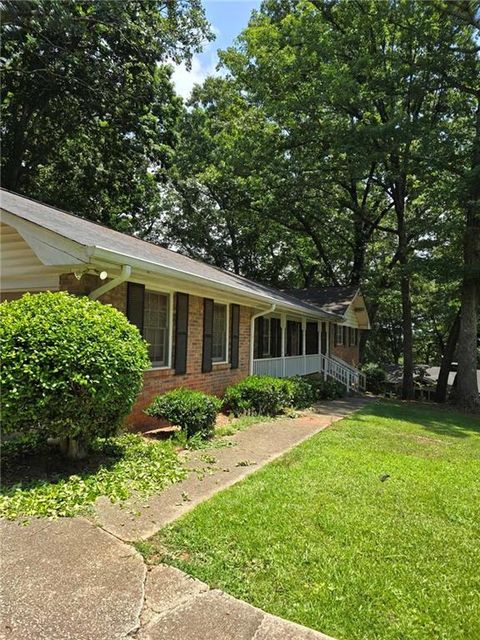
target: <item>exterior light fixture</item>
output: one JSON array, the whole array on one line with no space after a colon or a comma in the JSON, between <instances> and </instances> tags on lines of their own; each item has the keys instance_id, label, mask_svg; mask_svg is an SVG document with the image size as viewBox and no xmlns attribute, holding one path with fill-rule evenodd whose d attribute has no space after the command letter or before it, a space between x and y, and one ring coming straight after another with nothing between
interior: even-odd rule
<instances>
[{"instance_id":1,"label":"exterior light fixture","mask_svg":"<svg viewBox=\"0 0 480 640\"><path fill-rule=\"evenodd\" d=\"M107 271L104 271L104 270L100 272L99 277L101 281L105 280L108 276L108 275Z\"/></svg>"}]
</instances>

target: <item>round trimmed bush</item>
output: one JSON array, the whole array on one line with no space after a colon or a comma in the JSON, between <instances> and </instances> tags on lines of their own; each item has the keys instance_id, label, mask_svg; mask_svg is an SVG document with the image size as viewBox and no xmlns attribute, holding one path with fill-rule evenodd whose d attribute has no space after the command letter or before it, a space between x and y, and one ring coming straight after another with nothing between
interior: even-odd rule
<instances>
[{"instance_id":1,"label":"round trimmed bush","mask_svg":"<svg viewBox=\"0 0 480 640\"><path fill-rule=\"evenodd\" d=\"M29 433L34 432L61 440L68 453L74 453L68 442L76 443L73 449L82 448L97 436L109 437L117 432L124 418L129 412L141 388L144 370L150 366L146 344L136 327L129 323L124 314L111 307L84 297L77 297L64 292L26 294L20 299L0 304L0 344L2 364L1 376L2 394L1 418L5 432Z\"/></svg>"},{"instance_id":2,"label":"round trimmed bush","mask_svg":"<svg viewBox=\"0 0 480 640\"><path fill-rule=\"evenodd\" d=\"M221 408L222 402L214 396L198 391L182 388L178 388L162 395L156 396L152 403L144 412L155 418L165 419L175 425L179 425L189 439L196 434L207 438L213 431L217 415Z\"/></svg>"},{"instance_id":3,"label":"round trimmed bush","mask_svg":"<svg viewBox=\"0 0 480 640\"><path fill-rule=\"evenodd\" d=\"M251 415L264 415L273 416L282 413L283 409L292 405L293 385L290 380L264 375L252 375L247 377L238 383L227 388L224 397L224 405L227 410L231 411L237 416L242 414Z\"/></svg>"},{"instance_id":4,"label":"round trimmed bush","mask_svg":"<svg viewBox=\"0 0 480 640\"><path fill-rule=\"evenodd\" d=\"M379 365L375 363L366 363L362 368L363 373L365 373L367 390L375 394L381 394L385 392L385 389L387 377L386 371Z\"/></svg>"}]
</instances>

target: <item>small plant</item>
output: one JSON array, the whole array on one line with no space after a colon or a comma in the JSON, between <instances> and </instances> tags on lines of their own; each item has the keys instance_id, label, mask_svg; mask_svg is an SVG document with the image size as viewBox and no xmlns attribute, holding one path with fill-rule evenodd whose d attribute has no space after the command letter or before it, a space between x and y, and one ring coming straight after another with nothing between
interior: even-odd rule
<instances>
[{"instance_id":1,"label":"small plant","mask_svg":"<svg viewBox=\"0 0 480 640\"><path fill-rule=\"evenodd\" d=\"M326 380L320 377L306 377L301 379L304 384L307 384L311 387L314 398L313 402L324 400L333 400L341 398L346 395L346 387L340 382L332 378L327 378Z\"/></svg>"},{"instance_id":2,"label":"small plant","mask_svg":"<svg viewBox=\"0 0 480 640\"><path fill-rule=\"evenodd\" d=\"M366 382L367 390L375 394L381 394L385 392L385 385L387 378L387 374L385 370L381 368L378 364L374 363L366 363L362 368L363 373L365 373L366 377Z\"/></svg>"},{"instance_id":3,"label":"small plant","mask_svg":"<svg viewBox=\"0 0 480 640\"><path fill-rule=\"evenodd\" d=\"M181 427L188 439L198 434L204 439L212 434L217 415L220 410L222 402L214 396L183 388L177 388L165 394L157 396L145 411L149 415L156 418L165 419L173 424Z\"/></svg>"},{"instance_id":4,"label":"small plant","mask_svg":"<svg viewBox=\"0 0 480 640\"><path fill-rule=\"evenodd\" d=\"M25 294L21 299L0 304L0 327L2 406L1 416L4 433L36 434L39 438L55 438L70 457L82 457L96 437L108 437L117 433L125 416L129 413L142 385L144 371L149 365L147 346L136 327L130 324L124 315L112 307L84 297L78 297L64 292Z\"/></svg>"},{"instance_id":5,"label":"small plant","mask_svg":"<svg viewBox=\"0 0 480 640\"><path fill-rule=\"evenodd\" d=\"M273 416L282 412L285 407L290 406L292 398L292 387L290 381L269 376L259 376L253 375L230 387L226 391L224 397L224 407L228 410L233 412L236 417L242 414L253 415L264 415Z\"/></svg>"}]
</instances>

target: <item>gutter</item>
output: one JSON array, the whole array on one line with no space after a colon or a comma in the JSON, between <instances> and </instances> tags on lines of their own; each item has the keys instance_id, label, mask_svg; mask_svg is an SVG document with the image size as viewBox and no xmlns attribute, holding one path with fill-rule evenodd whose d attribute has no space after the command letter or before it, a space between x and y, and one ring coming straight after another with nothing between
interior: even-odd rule
<instances>
[{"instance_id":1,"label":"gutter","mask_svg":"<svg viewBox=\"0 0 480 640\"><path fill-rule=\"evenodd\" d=\"M95 245L87 247L87 254L90 258L102 260L109 262L120 262L119 257L127 259L132 266L141 271L150 271L153 273L161 273L167 277L170 276L188 282L194 282L206 287L219 290L224 293L227 289L249 300L256 300L265 304L270 297L264 293L247 291L242 287L235 286L231 284L220 283L216 282L205 276L196 274L174 267L143 259L118 251L104 248ZM312 316L325 320L338 321L338 315L323 311L318 307L310 305L298 305L293 301L286 300L275 303L277 308L281 308L291 312L302 313L307 316L309 311Z\"/></svg>"},{"instance_id":2,"label":"gutter","mask_svg":"<svg viewBox=\"0 0 480 640\"><path fill-rule=\"evenodd\" d=\"M124 282L130 277L132 270L131 266L127 265L122 265L121 271L120 275L94 290L89 294L89 298L93 300L97 300L101 296Z\"/></svg>"},{"instance_id":3,"label":"gutter","mask_svg":"<svg viewBox=\"0 0 480 640\"><path fill-rule=\"evenodd\" d=\"M255 314L251 318L251 325L250 348L250 374L253 374L254 346L254 339L255 321L256 319L269 313L273 313L276 308L276 304L272 304L270 308Z\"/></svg>"}]
</instances>

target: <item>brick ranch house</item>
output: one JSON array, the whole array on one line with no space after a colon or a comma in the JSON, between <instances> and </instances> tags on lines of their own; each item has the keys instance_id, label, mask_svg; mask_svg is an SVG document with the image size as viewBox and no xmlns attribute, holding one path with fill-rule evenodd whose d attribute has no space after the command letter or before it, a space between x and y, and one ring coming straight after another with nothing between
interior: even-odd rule
<instances>
[{"instance_id":1,"label":"brick ranch house","mask_svg":"<svg viewBox=\"0 0 480 640\"><path fill-rule=\"evenodd\" d=\"M155 395L179 386L183 386L219 395L231 384L252 373L282 377L319 372L342 381L350 388L363 388L363 376L355 367L358 363L359 332L370 328L364 301L359 290L336 288L284 291L264 286L236 275L2 189L0 202L1 218L1 299L12 300L27 292L65 290L110 304L124 313L138 328L148 342L152 367L145 373L144 388L128 420L130 428L143 429L151 427L153 422L142 412Z\"/></svg>"}]
</instances>

